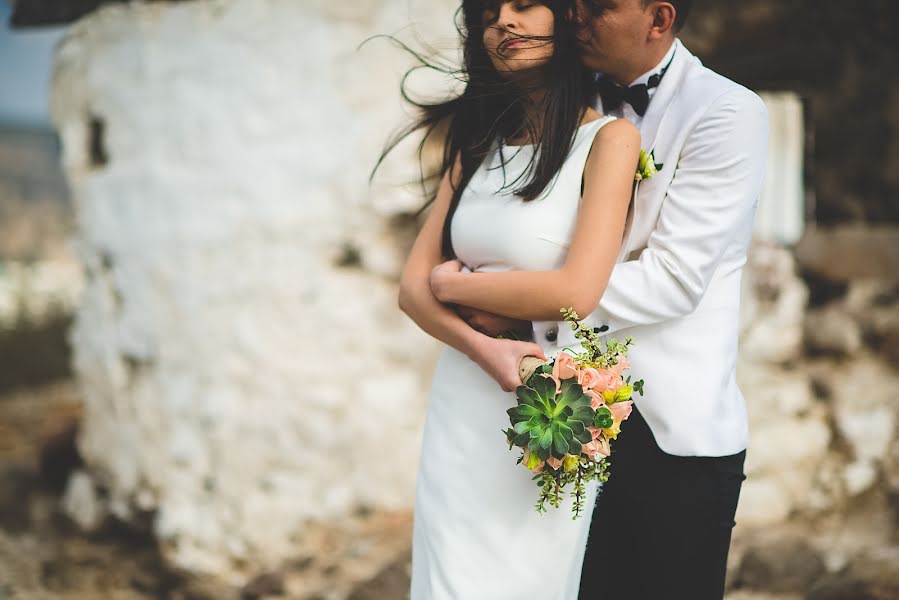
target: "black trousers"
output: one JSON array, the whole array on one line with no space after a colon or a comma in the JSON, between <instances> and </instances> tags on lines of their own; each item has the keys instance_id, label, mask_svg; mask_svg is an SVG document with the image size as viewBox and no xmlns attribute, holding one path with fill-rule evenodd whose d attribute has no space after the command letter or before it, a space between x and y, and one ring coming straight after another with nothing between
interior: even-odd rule
<instances>
[{"instance_id":1,"label":"black trousers","mask_svg":"<svg viewBox=\"0 0 899 600\"><path fill-rule=\"evenodd\" d=\"M609 479L597 499L582 571L579 600L721 600L723 596L728 552L740 488L745 477L743 470L745 451L725 457L682 457L664 453L658 446L646 422L635 408L612 446Z\"/></svg>"}]
</instances>

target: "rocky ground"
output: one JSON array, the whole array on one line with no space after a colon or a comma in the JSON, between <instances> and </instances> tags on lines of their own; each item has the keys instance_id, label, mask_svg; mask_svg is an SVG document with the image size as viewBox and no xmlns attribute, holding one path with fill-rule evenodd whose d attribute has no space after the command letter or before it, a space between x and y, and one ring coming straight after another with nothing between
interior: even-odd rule
<instances>
[{"instance_id":1,"label":"rocky ground","mask_svg":"<svg viewBox=\"0 0 899 600\"><path fill-rule=\"evenodd\" d=\"M70 380L34 388L20 389L0 396L0 600L25 599L95 600L100 599L142 600L151 599L184 600L245 598L344 599L355 593L354 599L400 597L408 575L403 566L379 575L383 593L372 587L364 591L353 592L359 584L371 578L387 564L408 562L406 547L411 534L411 515L407 513L357 513L345 523L312 527L309 531L309 547L316 550L306 555L294 557L280 572L263 573L241 589L172 571L162 563L152 537L132 527L108 520L96 533L84 535L63 512L63 489L68 475L79 466L73 435L81 407L76 388Z\"/></svg>"},{"instance_id":2,"label":"rocky ground","mask_svg":"<svg viewBox=\"0 0 899 600\"><path fill-rule=\"evenodd\" d=\"M303 600L379 600L404 598L408 586L411 515L407 513L357 513L341 526L318 526L310 529L309 554L294 557L278 571L261 574L241 589L170 570L161 560L152 537L129 526L109 521L94 534L82 534L62 509L62 491L68 474L80 466L72 438L80 412L77 390L69 380L34 388L20 389L0 396L0 599L56 599L189 600L255 598ZM877 487L854 499L846 511L813 518L796 518L775 527L737 528L731 559L728 600L883 600L899 598L899 549L895 537L895 521L899 508L899 499Z\"/></svg>"}]
</instances>

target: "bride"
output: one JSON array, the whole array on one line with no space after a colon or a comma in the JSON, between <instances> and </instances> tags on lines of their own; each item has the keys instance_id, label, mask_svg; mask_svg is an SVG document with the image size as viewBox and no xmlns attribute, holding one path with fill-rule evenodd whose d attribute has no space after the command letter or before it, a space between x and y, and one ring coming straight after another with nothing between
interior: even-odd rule
<instances>
[{"instance_id":1,"label":"bride","mask_svg":"<svg viewBox=\"0 0 899 600\"><path fill-rule=\"evenodd\" d=\"M405 131L445 132L441 182L402 272L398 306L427 333L444 343L433 377L422 441L414 511L411 600L499 600L506 599L575 600L590 517L571 520L570 500L542 515L533 508L538 491L530 472L518 464L501 431L510 425L506 410L515 405L519 362L525 354L547 359L561 351L552 335L532 341L531 321L558 321L561 307L571 307L584 317L597 306L618 257L630 203L640 147L639 131L628 122L593 111L592 76L580 64L570 2L558 0L465 0L462 4L465 89L459 96L438 104L421 104L422 119ZM591 484L584 514L591 515L597 489Z\"/></svg>"}]
</instances>

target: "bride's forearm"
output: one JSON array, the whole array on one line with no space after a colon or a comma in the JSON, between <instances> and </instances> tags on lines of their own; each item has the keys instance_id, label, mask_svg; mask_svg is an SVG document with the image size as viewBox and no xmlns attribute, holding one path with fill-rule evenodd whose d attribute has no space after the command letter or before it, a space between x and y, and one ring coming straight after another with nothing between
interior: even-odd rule
<instances>
[{"instance_id":1,"label":"bride's forearm","mask_svg":"<svg viewBox=\"0 0 899 600\"><path fill-rule=\"evenodd\" d=\"M441 302L434 296L426 279L421 284L401 285L399 293L399 307L405 313L426 333L461 352L477 362L483 341L487 336L475 330L456 313Z\"/></svg>"},{"instance_id":2,"label":"bride's forearm","mask_svg":"<svg viewBox=\"0 0 899 600\"><path fill-rule=\"evenodd\" d=\"M580 289L572 275L562 270L545 271L460 272L447 273L438 280L434 292L438 300L476 308L515 319L534 321L562 320L560 308L572 307L581 317L595 309L586 299L589 291Z\"/></svg>"}]
</instances>

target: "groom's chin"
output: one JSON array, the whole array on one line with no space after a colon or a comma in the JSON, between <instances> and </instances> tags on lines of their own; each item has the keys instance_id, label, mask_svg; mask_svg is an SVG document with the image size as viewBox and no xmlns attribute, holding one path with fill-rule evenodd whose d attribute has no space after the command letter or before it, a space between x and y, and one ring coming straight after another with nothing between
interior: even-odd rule
<instances>
[{"instance_id":1,"label":"groom's chin","mask_svg":"<svg viewBox=\"0 0 899 600\"><path fill-rule=\"evenodd\" d=\"M583 66L590 70L595 71L602 71L601 65L601 61L594 55L589 52L582 51L579 55L579 59Z\"/></svg>"},{"instance_id":2,"label":"groom's chin","mask_svg":"<svg viewBox=\"0 0 899 600\"><path fill-rule=\"evenodd\" d=\"M601 71L601 62L592 47L586 43L578 43L578 53L580 62L589 69L596 71Z\"/></svg>"}]
</instances>

